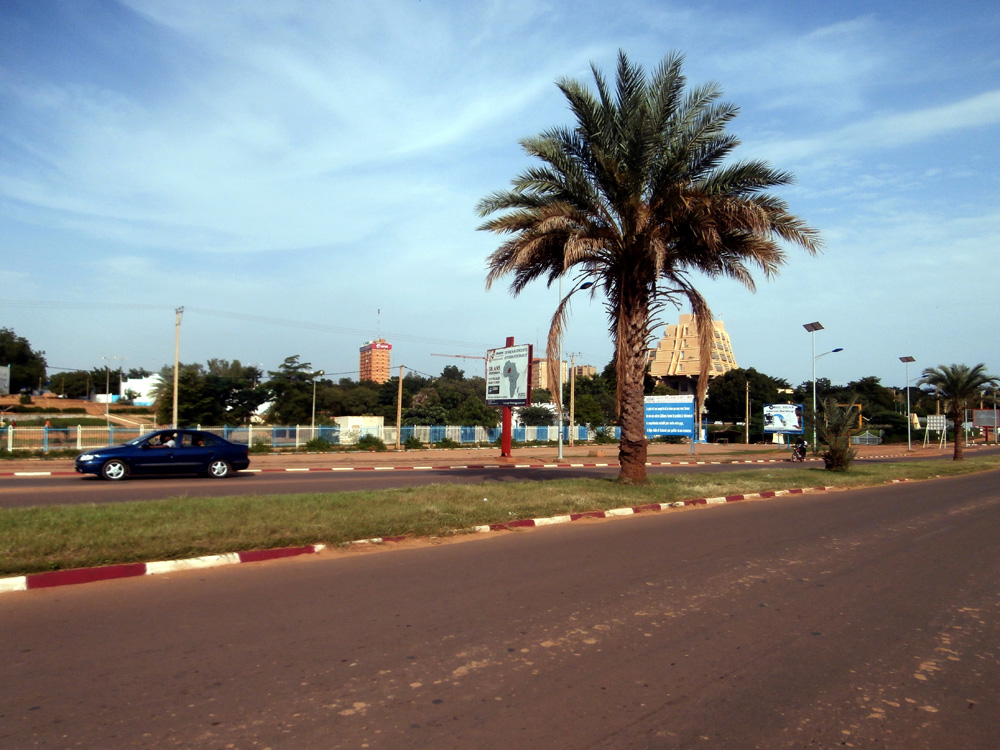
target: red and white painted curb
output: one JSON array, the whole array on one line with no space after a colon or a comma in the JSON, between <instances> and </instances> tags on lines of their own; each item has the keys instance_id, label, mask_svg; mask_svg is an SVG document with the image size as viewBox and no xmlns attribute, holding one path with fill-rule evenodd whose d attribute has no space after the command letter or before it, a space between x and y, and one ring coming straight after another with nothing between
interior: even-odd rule
<instances>
[{"instance_id":1,"label":"red and white painted curb","mask_svg":"<svg viewBox=\"0 0 1000 750\"><path fill-rule=\"evenodd\" d=\"M99 581L193 570L250 562L257 562L320 552L326 545L318 544L307 546L211 555L180 560L112 565L91 568L53 571L0 579L0 593L95 582Z\"/></svg>"},{"instance_id":2,"label":"red and white painted curb","mask_svg":"<svg viewBox=\"0 0 1000 750\"><path fill-rule=\"evenodd\" d=\"M688 506L721 504L753 499L764 499L816 491L830 491L835 487L816 487L814 488L802 488L693 499L668 503L653 503L640 506L598 511L593 511L536 519L523 519L474 527L474 531L478 533L528 527L538 527L595 518L612 518L629 516L652 511L657 511Z\"/></svg>"}]
</instances>

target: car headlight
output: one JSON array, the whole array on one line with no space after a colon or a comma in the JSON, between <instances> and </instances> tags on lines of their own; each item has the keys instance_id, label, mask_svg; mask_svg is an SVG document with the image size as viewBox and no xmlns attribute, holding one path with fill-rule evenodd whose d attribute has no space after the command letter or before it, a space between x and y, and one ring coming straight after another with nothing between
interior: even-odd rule
<instances>
[{"instance_id":1,"label":"car headlight","mask_svg":"<svg viewBox=\"0 0 1000 750\"><path fill-rule=\"evenodd\" d=\"M96 454L89 454L85 453L78 456L76 460L83 461L89 461L93 460L99 456Z\"/></svg>"}]
</instances>

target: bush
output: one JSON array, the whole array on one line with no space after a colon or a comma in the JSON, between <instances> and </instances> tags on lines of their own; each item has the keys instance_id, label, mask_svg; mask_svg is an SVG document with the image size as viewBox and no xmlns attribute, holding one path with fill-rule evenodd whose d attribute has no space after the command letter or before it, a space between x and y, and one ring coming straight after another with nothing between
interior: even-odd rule
<instances>
[{"instance_id":1,"label":"bush","mask_svg":"<svg viewBox=\"0 0 1000 750\"><path fill-rule=\"evenodd\" d=\"M411 436L407 438L404 444L404 448L408 450L417 450L425 448L423 444L415 435L411 435Z\"/></svg>"},{"instance_id":2,"label":"bush","mask_svg":"<svg viewBox=\"0 0 1000 750\"><path fill-rule=\"evenodd\" d=\"M263 439L257 437L249 447L249 452L253 454L261 454L270 453L274 450L271 445Z\"/></svg>"},{"instance_id":3,"label":"bush","mask_svg":"<svg viewBox=\"0 0 1000 750\"><path fill-rule=\"evenodd\" d=\"M594 443L599 445L617 443L618 441L613 432L607 432L599 431L595 433Z\"/></svg>"},{"instance_id":4,"label":"bush","mask_svg":"<svg viewBox=\"0 0 1000 750\"><path fill-rule=\"evenodd\" d=\"M436 447L443 448L451 449L458 448L462 447L461 444L450 438L446 437L436 444Z\"/></svg>"},{"instance_id":5,"label":"bush","mask_svg":"<svg viewBox=\"0 0 1000 750\"><path fill-rule=\"evenodd\" d=\"M357 445L358 450L377 451L381 452L387 450L386 446L382 440L376 436L372 435L364 435L359 438Z\"/></svg>"},{"instance_id":6,"label":"bush","mask_svg":"<svg viewBox=\"0 0 1000 750\"><path fill-rule=\"evenodd\" d=\"M333 445L327 440L321 437L317 437L310 440L304 444L304 449L309 452L329 452L333 449Z\"/></svg>"}]
</instances>

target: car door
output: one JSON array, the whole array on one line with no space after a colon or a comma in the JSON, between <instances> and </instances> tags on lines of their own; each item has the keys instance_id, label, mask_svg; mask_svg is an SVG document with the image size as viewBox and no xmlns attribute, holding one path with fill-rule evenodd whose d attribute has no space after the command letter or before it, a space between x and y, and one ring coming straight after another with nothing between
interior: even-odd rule
<instances>
[{"instance_id":1,"label":"car door","mask_svg":"<svg viewBox=\"0 0 1000 750\"><path fill-rule=\"evenodd\" d=\"M213 453L212 445L214 438L211 434L192 431L180 432L178 444L174 451L172 470L181 473L199 473L205 471Z\"/></svg>"},{"instance_id":2,"label":"car door","mask_svg":"<svg viewBox=\"0 0 1000 750\"><path fill-rule=\"evenodd\" d=\"M127 459L132 473L143 474L169 473L172 469L174 448L165 446L159 444L160 436L155 434L154 436L139 444Z\"/></svg>"}]
</instances>

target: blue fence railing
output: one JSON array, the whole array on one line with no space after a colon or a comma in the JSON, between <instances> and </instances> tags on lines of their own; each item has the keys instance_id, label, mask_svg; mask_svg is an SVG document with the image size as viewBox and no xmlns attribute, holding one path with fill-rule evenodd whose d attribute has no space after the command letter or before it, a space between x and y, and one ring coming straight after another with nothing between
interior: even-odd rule
<instances>
[{"instance_id":1,"label":"blue fence railing","mask_svg":"<svg viewBox=\"0 0 1000 750\"><path fill-rule=\"evenodd\" d=\"M299 447L315 439L321 439L333 445L354 445L365 436L376 437L389 446L396 442L396 426L342 428L336 425L309 426L202 426L197 428L217 434L232 442L281 448ZM152 431L150 427L125 427L112 424L104 426L48 427L21 427L5 426L0 429L0 449L44 451L73 449L80 450L124 443ZM462 445L495 444L501 439L501 427L492 428L457 426L403 426L399 434L401 444L413 439L432 447L448 440ZM559 437L558 427L513 427L512 439L518 443L557 442ZM574 441L583 443L593 441L598 433L583 426L575 426L572 435ZM620 428L614 427L604 431L616 439L620 438ZM564 426L562 438L566 442L570 441L570 429Z\"/></svg>"}]
</instances>

